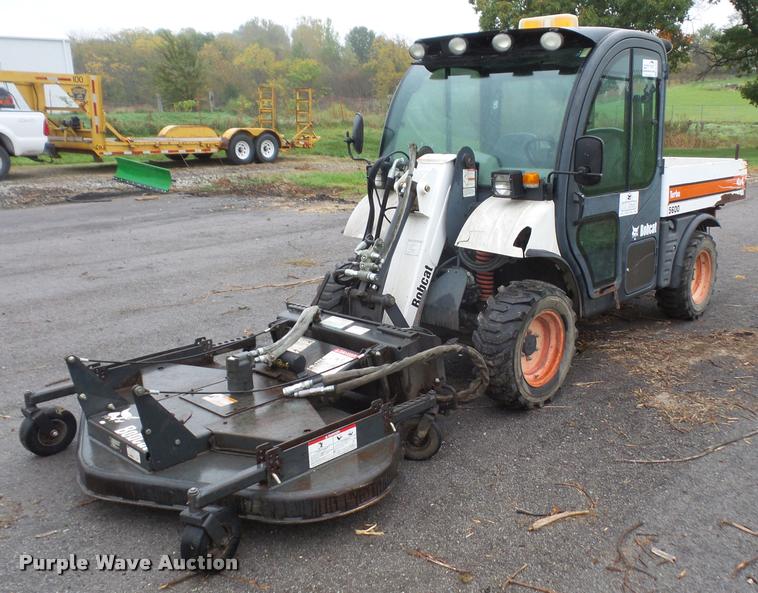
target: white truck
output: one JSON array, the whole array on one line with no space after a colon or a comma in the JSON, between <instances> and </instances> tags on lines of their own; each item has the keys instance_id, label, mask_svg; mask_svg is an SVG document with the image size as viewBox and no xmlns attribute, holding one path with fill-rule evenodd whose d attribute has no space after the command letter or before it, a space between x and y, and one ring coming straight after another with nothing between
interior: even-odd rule
<instances>
[{"instance_id":1,"label":"white truck","mask_svg":"<svg viewBox=\"0 0 758 593\"><path fill-rule=\"evenodd\" d=\"M4 179L10 170L11 162L11 156L22 156L35 158L44 153L49 151L48 140L48 127L46 117L39 112L16 110L11 94L0 88L0 180Z\"/></svg>"}]
</instances>

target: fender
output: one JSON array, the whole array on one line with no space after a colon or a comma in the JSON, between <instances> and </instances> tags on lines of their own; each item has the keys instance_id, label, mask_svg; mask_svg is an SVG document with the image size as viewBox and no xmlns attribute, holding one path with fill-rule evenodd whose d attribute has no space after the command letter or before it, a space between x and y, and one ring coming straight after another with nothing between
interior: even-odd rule
<instances>
[{"instance_id":1,"label":"fender","mask_svg":"<svg viewBox=\"0 0 758 593\"><path fill-rule=\"evenodd\" d=\"M699 227L703 226L707 228L713 226L720 227L721 225L712 214L706 213L700 213L691 220L685 227L678 245L673 265L670 283L666 286L677 286L681 279L686 247L692 235Z\"/></svg>"},{"instance_id":2,"label":"fender","mask_svg":"<svg viewBox=\"0 0 758 593\"><path fill-rule=\"evenodd\" d=\"M490 197L479 205L468 218L464 224L455 242L456 247L492 253L517 258L525 258L527 250L538 250L550 253L560 257L555 228L555 205L553 201L520 200L507 198Z\"/></svg>"},{"instance_id":3,"label":"fender","mask_svg":"<svg viewBox=\"0 0 758 593\"><path fill-rule=\"evenodd\" d=\"M220 144L221 148L225 150L227 148L232 137L239 132L245 133L249 135L254 139L256 139L262 134L267 132L273 134L278 140L281 148L285 148L287 144L286 140L276 130L267 128L254 127L252 128L231 128L226 130L221 136L221 140Z\"/></svg>"},{"instance_id":4,"label":"fender","mask_svg":"<svg viewBox=\"0 0 758 593\"><path fill-rule=\"evenodd\" d=\"M565 280L569 298L572 299L576 313L579 318L583 317L583 313L584 309L582 296L577 278L566 260L562 257L551 252L534 249L529 249L526 253L526 258L540 258L548 261L556 266Z\"/></svg>"}]
</instances>

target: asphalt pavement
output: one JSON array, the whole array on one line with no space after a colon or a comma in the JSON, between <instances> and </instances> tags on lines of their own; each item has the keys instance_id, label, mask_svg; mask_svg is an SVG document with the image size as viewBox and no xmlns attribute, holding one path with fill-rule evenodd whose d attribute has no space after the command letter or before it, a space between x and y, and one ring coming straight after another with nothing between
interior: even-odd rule
<instances>
[{"instance_id":1,"label":"asphalt pavement","mask_svg":"<svg viewBox=\"0 0 758 593\"><path fill-rule=\"evenodd\" d=\"M727 205L719 215L723 228L714 231L720 254L719 280L708 314L698 322L669 322L648 295L612 314L580 324L581 347L565 387L551 407L526 413L507 412L483 397L442 419L446 442L430 462L405 462L393 490L381 503L357 514L322 524L281 527L245 522L237 572L205 577L153 570L20 571L18 557L64 558L71 554L91 560L99 553L158 561L162 554L177 554L181 525L174 513L94 500L83 494L76 482L76 446L54 457L37 458L20 447L17 434L23 392L64 378L66 354L117 360L186 343L201 335L221 340L266 327L287 300L308 303L316 286L308 283L350 253L354 242L339 235L348 212L267 206L265 201L228 197L203 198L174 196L142 201L129 197L101 203L65 204L0 212L0 587L5 592L107 592L168 591L385 592L500 592L508 576L525 566L515 579L554 593L673 591L704 593L757 591L758 563L738 568L758 554L758 538L724 521L758 530L758 438L739 441L689 462L633 465L618 460L687 457L756 429L758 401L758 233L758 190L749 189L751 199ZM678 380L669 390L712 399L713 416L703 423L674 422L666 405L651 405L669 372ZM593 511L530 532L534 518L515 510L540 513L588 509L589 499L564 483L581 484L594 502ZM354 531L374 522L383 536L360 536ZM463 572L457 572L417 556L416 549Z\"/></svg>"}]
</instances>

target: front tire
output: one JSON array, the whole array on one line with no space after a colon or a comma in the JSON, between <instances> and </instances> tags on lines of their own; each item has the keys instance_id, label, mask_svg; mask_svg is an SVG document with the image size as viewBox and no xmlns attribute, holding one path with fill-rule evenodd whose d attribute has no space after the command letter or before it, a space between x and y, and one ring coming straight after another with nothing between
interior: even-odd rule
<instances>
[{"instance_id":1,"label":"front tire","mask_svg":"<svg viewBox=\"0 0 758 593\"><path fill-rule=\"evenodd\" d=\"M488 299L486 309L479 315L478 326L473 335L474 346L485 357L491 376L488 394L491 398L509 407L524 409L541 407L555 395L567 376L574 355L576 338L576 318L571 301L563 291L548 283L532 280L513 282Z\"/></svg>"},{"instance_id":2,"label":"front tire","mask_svg":"<svg viewBox=\"0 0 758 593\"><path fill-rule=\"evenodd\" d=\"M0 180L4 179L7 175L10 169L11 165L10 155L4 147L0 144Z\"/></svg>"},{"instance_id":3,"label":"front tire","mask_svg":"<svg viewBox=\"0 0 758 593\"><path fill-rule=\"evenodd\" d=\"M690 239L686 247L680 279L678 285L660 289L656 293L656 299L659 306L667 316L677 319L694 320L702 316L710 301L715 283L717 270L717 254L716 245L712 237L703 231L696 231Z\"/></svg>"}]
</instances>

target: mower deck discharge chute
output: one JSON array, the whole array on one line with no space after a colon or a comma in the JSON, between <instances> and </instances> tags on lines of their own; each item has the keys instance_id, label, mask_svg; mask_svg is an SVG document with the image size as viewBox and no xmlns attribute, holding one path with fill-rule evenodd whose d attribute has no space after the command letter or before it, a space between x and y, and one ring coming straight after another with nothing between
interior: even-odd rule
<instances>
[{"instance_id":1,"label":"mower deck discharge chute","mask_svg":"<svg viewBox=\"0 0 758 593\"><path fill-rule=\"evenodd\" d=\"M605 312L653 290L662 310L671 317L694 320L706 312L717 274L716 244L708 232L720 207L745 195L746 163L742 160L662 157L667 44L642 32L577 26L572 14L526 20L522 29L422 39L409 48L414 62L395 93L388 115L377 161L367 163L367 192L347 221L344 234L357 240L354 252L325 277L310 308L291 305L268 327L273 343L259 347L254 336L217 344L202 338L187 346L118 363L67 357L72 383L26 394L21 439L26 448L41 456L61 451L73 440L77 420L63 408L40 408L40 404L73 394L83 409L79 456L80 482L86 491L101 498L180 510L184 527L182 556L231 556L239 538L238 517L281 523L317 521L356 511L380 499L392 486L401 458L428 459L439 449L441 438L435 415L485 392L502 405L525 409L541 407L558 393L568 374L575 350L576 319ZM467 389L456 391L446 384L444 357L466 355L475 366L475 378ZM363 119L357 114L347 149L362 151ZM139 181L142 171L132 171L131 181Z\"/></svg>"}]
</instances>

